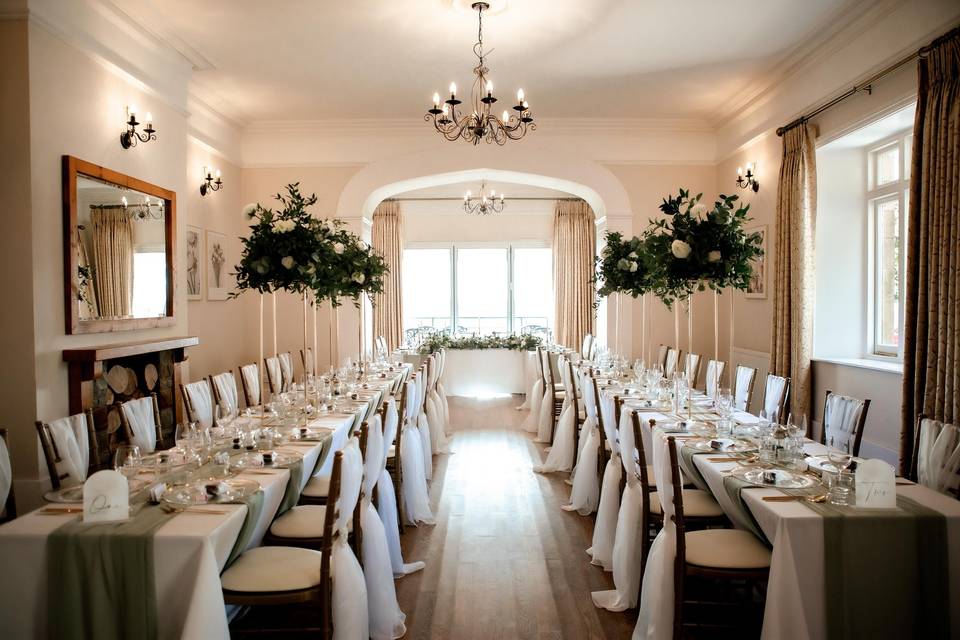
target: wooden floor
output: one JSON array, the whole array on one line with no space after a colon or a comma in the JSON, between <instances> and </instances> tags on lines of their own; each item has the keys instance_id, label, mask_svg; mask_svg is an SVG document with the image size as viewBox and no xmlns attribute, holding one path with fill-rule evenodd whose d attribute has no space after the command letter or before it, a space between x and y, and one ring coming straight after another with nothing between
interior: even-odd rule
<instances>
[{"instance_id":1,"label":"wooden floor","mask_svg":"<svg viewBox=\"0 0 960 640\"><path fill-rule=\"evenodd\" d=\"M396 581L399 604L407 616L408 638L479 639L554 639L630 638L636 619L636 612L614 613L594 607L590 591L612 588L612 575L591 564L585 551L591 544L593 519L560 510L569 497L570 486L564 482L567 474L536 475L530 467L544 459L543 448L519 427L528 413L514 409L522 400L515 398L483 400L450 397L452 454L434 456L434 473L430 494L437 525L408 528L401 538L405 561L425 560L425 570Z\"/></svg>"}]
</instances>

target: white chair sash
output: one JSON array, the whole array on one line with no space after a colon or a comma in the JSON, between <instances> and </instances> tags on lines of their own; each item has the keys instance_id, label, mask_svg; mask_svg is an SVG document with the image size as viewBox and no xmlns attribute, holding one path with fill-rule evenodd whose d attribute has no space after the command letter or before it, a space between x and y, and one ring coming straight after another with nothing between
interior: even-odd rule
<instances>
[{"instance_id":1,"label":"white chair sash","mask_svg":"<svg viewBox=\"0 0 960 640\"><path fill-rule=\"evenodd\" d=\"M825 441L829 444L833 437L845 447L853 445L857 424L862 414L864 403L860 400L839 394L831 393L826 401L823 419L823 428L825 436Z\"/></svg>"},{"instance_id":2,"label":"white chair sash","mask_svg":"<svg viewBox=\"0 0 960 640\"><path fill-rule=\"evenodd\" d=\"M917 443L918 450L917 471L919 483L934 490L960 499L960 427L929 419L921 420L919 439Z\"/></svg>"},{"instance_id":3,"label":"white chair sash","mask_svg":"<svg viewBox=\"0 0 960 640\"><path fill-rule=\"evenodd\" d=\"M577 423L577 408L573 401L575 392L571 378L568 364L565 356L560 356L558 364L565 392L565 397L561 409L553 439L553 443L543 464L534 466L533 471L540 473L546 473L558 471L571 471L573 466L576 444L574 440Z\"/></svg>"},{"instance_id":4,"label":"white chair sash","mask_svg":"<svg viewBox=\"0 0 960 640\"><path fill-rule=\"evenodd\" d=\"M221 417L228 419L232 419L236 417L239 409L238 392L234 376L229 372L223 372L212 377L220 403L221 409Z\"/></svg>"},{"instance_id":5,"label":"white chair sash","mask_svg":"<svg viewBox=\"0 0 960 640\"><path fill-rule=\"evenodd\" d=\"M605 468L601 488L601 492L591 547L588 551L592 558L592 563L601 566L606 571L613 570L613 555L620 504L620 484L626 468L633 469L633 433L631 417L632 411L622 408L619 430L619 444L617 452L612 455ZM621 456L630 458L629 465L621 460ZM631 480L628 475L628 485Z\"/></svg>"},{"instance_id":6,"label":"white chair sash","mask_svg":"<svg viewBox=\"0 0 960 640\"><path fill-rule=\"evenodd\" d=\"M768 418L782 422L786 421L787 416L781 416L777 415L785 393L787 384L786 378L769 374L766 381L764 404L764 409ZM776 415L776 418L772 417Z\"/></svg>"},{"instance_id":7,"label":"white chair sash","mask_svg":"<svg viewBox=\"0 0 960 640\"><path fill-rule=\"evenodd\" d=\"M249 396L250 405L255 406L260 404L260 395L261 391L259 377L259 369L257 364L250 364L241 366L240 371L242 377Z\"/></svg>"},{"instance_id":8,"label":"white chair sash","mask_svg":"<svg viewBox=\"0 0 960 640\"><path fill-rule=\"evenodd\" d=\"M282 379L283 389L288 390L293 382L294 380L294 370L292 356L290 352L279 353L278 357Z\"/></svg>"},{"instance_id":9,"label":"white chair sash","mask_svg":"<svg viewBox=\"0 0 960 640\"><path fill-rule=\"evenodd\" d=\"M56 466L56 472L61 476L68 475L60 481L65 486L83 483L86 479L89 466L89 445L86 415L82 413L48 422L49 432L61 460Z\"/></svg>"},{"instance_id":10,"label":"white chair sash","mask_svg":"<svg viewBox=\"0 0 960 640\"><path fill-rule=\"evenodd\" d=\"M406 385L406 418L400 428L404 430L401 439L401 459L403 479L402 485L404 512L408 523L413 524L420 522L436 524L430 506L423 459L423 441L415 422L418 409L417 404L417 384L409 380Z\"/></svg>"},{"instance_id":11,"label":"white chair sash","mask_svg":"<svg viewBox=\"0 0 960 640\"><path fill-rule=\"evenodd\" d=\"M705 376L705 391L706 395L713 397L717 394L725 365L723 361L709 360Z\"/></svg>"},{"instance_id":12,"label":"white chair sash","mask_svg":"<svg viewBox=\"0 0 960 640\"><path fill-rule=\"evenodd\" d=\"M618 426L616 420L616 409L614 396L610 394L604 394L600 403L600 409L602 413L604 433L611 447L613 453L619 453L620 449L618 438Z\"/></svg>"},{"instance_id":13,"label":"white chair sash","mask_svg":"<svg viewBox=\"0 0 960 640\"><path fill-rule=\"evenodd\" d=\"M685 365L684 374L689 387L694 389L696 382L696 374L699 367L700 359L701 356L697 354L690 354L688 353L685 359Z\"/></svg>"},{"instance_id":14,"label":"white chair sash","mask_svg":"<svg viewBox=\"0 0 960 640\"><path fill-rule=\"evenodd\" d=\"M5 439L0 436L0 513L4 512L3 511L12 486L12 471L9 452L7 448Z\"/></svg>"},{"instance_id":15,"label":"white chair sash","mask_svg":"<svg viewBox=\"0 0 960 640\"><path fill-rule=\"evenodd\" d=\"M664 376L668 378L672 376L675 372L677 367L679 356L679 351L676 349L668 349L667 354L666 363L664 369Z\"/></svg>"},{"instance_id":16,"label":"white chair sash","mask_svg":"<svg viewBox=\"0 0 960 640\"><path fill-rule=\"evenodd\" d=\"M156 448L156 425L152 397L148 396L123 403L121 409L131 429L133 442L140 448L142 454L153 453Z\"/></svg>"},{"instance_id":17,"label":"white chair sash","mask_svg":"<svg viewBox=\"0 0 960 640\"><path fill-rule=\"evenodd\" d=\"M274 393L278 393L284 390L283 377L279 358L274 356L266 358L266 370L270 386Z\"/></svg>"},{"instance_id":18,"label":"white chair sash","mask_svg":"<svg viewBox=\"0 0 960 640\"><path fill-rule=\"evenodd\" d=\"M213 400L210 388L205 380L184 384L185 390L192 406L193 413L193 417L197 422L199 427L203 429L209 429L213 424Z\"/></svg>"},{"instance_id":19,"label":"white chair sash","mask_svg":"<svg viewBox=\"0 0 960 640\"><path fill-rule=\"evenodd\" d=\"M582 427L581 434L587 434L579 454L576 472L573 477L573 487L571 492L569 504L561 506L563 510L570 511L576 510L580 515L586 516L596 511L599 504L600 492L600 482L597 476L597 465L601 443L599 425L596 415L595 397L592 380L585 380L583 385L585 406L587 416Z\"/></svg>"},{"instance_id":20,"label":"white chair sash","mask_svg":"<svg viewBox=\"0 0 960 640\"><path fill-rule=\"evenodd\" d=\"M363 473L363 463L358 439L353 436L342 450L340 493L336 508L335 535L331 555L333 636L335 640L352 640L369 637L369 611L366 585L363 570L347 541L348 524L353 518L354 510L360 495Z\"/></svg>"},{"instance_id":21,"label":"white chair sash","mask_svg":"<svg viewBox=\"0 0 960 640\"><path fill-rule=\"evenodd\" d=\"M756 370L748 367L738 366L736 372L734 403L736 409L743 411L749 411L748 403L749 401L750 383L755 374Z\"/></svg>"},{"instance_id":22,"label":"white chair sash","mask_svg":"<svg viewBox=\"0 0 960 640\"><path fill-rule=\"evenodd\" d=\"M523 424L523 430L532 433L537 433L540 415L540 411L544 393L543 390L543 383L541 378L537 377L533 383L528 397L529 405L529 413Z\"/></svg>"}]
</instances>

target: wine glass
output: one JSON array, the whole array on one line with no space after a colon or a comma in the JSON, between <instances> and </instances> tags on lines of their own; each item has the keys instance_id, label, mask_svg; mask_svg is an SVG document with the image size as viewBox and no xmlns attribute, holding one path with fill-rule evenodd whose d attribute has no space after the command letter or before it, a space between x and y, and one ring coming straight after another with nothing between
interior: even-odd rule
<instances>
[{"instance_id":1,"label":"wine glass","mask_svg":"<svg viewBox=\"0 0 960 640\"><path fill-rule=\"evenodd\" d=\"M136 476L142 464L142 458L139 446L132 444L122 444L117 447L114 456L114 469L119 472L129 480Z\"/></svg>"},{"instance_id":2,"label":"wine glass","mask_svg":"<svg viewBox=\"0 0 960 640\"><path fill-rule=\"evenodd\" d=\"M851 439L848 434L831 434L827 439L828 448L827 452L828 460L836 470L836 476L832 481L829 493L829 500L831 504L840 505L847 505L850 501L850 488L847 481L844 477L853 460L851 448Z\"/></svg>"}]
</instances>

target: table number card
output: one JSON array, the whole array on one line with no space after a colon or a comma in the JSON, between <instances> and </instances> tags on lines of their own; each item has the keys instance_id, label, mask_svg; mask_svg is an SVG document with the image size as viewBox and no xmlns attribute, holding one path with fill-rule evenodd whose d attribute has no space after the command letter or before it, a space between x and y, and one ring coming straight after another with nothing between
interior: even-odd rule
<instances>
[{"instance_id":1,"label":"table number card","mask_svg":"<svg viewBox=\"0 0 960 640\"><path fill-rule=\"evenodd\" d=\"M896 508L895 474L892 466L880 460L866 460L858 464L855 474L856 496L856 503L857 507L878 508Z\"/></svg>"},{"instance_id":2,"label":"table number card","mask_svg":"<svg viewBox=\"0 0 960 640\"><path fill-rule=\"evenodd\" d=\"M94 474L87 479L83 487L83 523L98 523L124 521L129 519L129 491L127 479L117 471L109 470L103 470Z\"/></svg>"}]
</instances>

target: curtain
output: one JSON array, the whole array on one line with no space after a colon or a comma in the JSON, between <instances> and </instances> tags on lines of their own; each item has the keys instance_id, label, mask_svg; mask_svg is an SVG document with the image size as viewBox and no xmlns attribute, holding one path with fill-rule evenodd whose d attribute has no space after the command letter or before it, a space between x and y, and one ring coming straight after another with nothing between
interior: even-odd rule
<instances>
[{"instance_id":1,"label":"curtain","mask_svg":"<svg viewBox=\"0 0 960 640\"><path fill-rule=\"evenodd\" d=\"M101 317L125 317L131 315L132 305L133 277L133 223L131 218L122 207L92 207L91 212L92 235L94 260L94 279L97 295L98 306Z\"/></svg>"},{"instance_id":2,"label":"curtain","mask_svg":"<svg viewBox=\"0 0 960 640\"><path fill-rule=\"evenodd\" d=\"M76 230L78 277L79 319L85 319L97 318L99 314L94 286L94 280L90 271L91 266L83 233L79 227ZM81 276L84 272L87 276Z\"/></svg>"},{"instance_id":3,"label":"curtain","mask_svg":"<svg viewBox=\"0 0 960 640\"><path fill-rule=\"evenodd\" d=\"M914 430L918 413L951 424L960 420L960 242L960 65L960 30L955 29L930 45L927 56L920 59L918 67L918 101L915 119L906 243L906 284L900 472L906 474L912 457Z\"/></svg>"},{"instance_id":4,"label":"curtain","mask_svg":"<svg viewBox=\"0 0 960 640\"><path fill-rule=\"evenodd\" d=\"M388 350L392 351L402 343L402 301L401 270L403 246L403 225L399 202L390 200L380 203L373 214L372 247L382 255L389 269L384 282L384 293L373 295L373 328L375 336L384 336L387 342Z\"/></svg>"},{"instance_id":5,"label":"curtain","mask_svg":"<svg viewBox=\"0 0 960 640\"><path fill-rule=\"evenodd\" d=\"M791 409L796 419L809 414L811 391L811 359L814 292L814 238L817 201L814 133L806 122L784 132L782 161L779 179L776 217L773 297L774 302L770 373L792 378Z\"/></svg>"},{"instance_id":6,"label":"curtain","mask_svg":"<svg viewBox=\"0 0 960 640\"><path fill-rule=\"evenodd\" d=\"M557 343L574 348L581 344L585 334L593 332L595 290L593 281L595 252L595 216L589 205L584 200L561 200L557 202L554 219L553 252L553 268L555 295L555 339Z\"/></svg>"}]
</instances>

